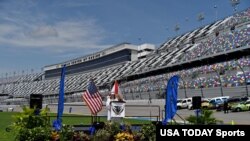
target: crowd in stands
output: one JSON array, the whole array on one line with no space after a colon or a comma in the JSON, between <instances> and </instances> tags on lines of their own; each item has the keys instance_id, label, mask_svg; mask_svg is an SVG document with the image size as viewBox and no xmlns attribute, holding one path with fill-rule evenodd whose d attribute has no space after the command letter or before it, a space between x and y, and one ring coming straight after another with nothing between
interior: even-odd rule
<instances>
[{"instance_id":1,"label":"crowd in stands","mask_svg":"<svg viewBox=\"0 0 250 141\"><path fill-rule=\"evenodd\" d=\"M167 82L170 77L174 75L179 75L182 79L179 84L180 88L183 88L185 83L185 87L191 89L200 88L201 86L205 88L214 87L220 87L220 81L222 82L222 86L225 87L232 87L245 85L245 79L244 72L248 83L249 81L250 83L250 56L239 59L238 61L234 60L221 63L219 63L211 65L207 65L199 67L165 74L153 76L148 77L121 84L121 87L124 93L142 92L157 91L162 91L166 88ZM242 70L239 68L242 67L244 73L243 74ZM219 80L219 76L220 78L222 80Z\"/></svg>"},{"instance_id":2,"label":"crowd in stands","mask_svg":"<svg viewBox=\"0 0 250 141\"><path fill-rule=\"evenodd\" d=\"M250 42L250 22L249 25L245 25L242 27L232 30L224 32L221 32L219 35L215 36L214 35L198 43L197 43L196 47L192 48L193 49L184 54L179 58L183 58L180 60L185 61L192 60L199 57L204 57L210 55L217 54L215 53L225 52L229 50L235 49L241 47L249 46Z\"/></svg>"},{"instance_id":3,"label":"crowd in stands","mask_svg":"<svg viewBox=\"0 0 250 141\"><path fill-rule=\"evenodd\" d=\"M241 25L239 24L245 23L250 21L250 8L248 8L248 9L241 12L237 13L232 16L228 17L231 19L228 20L222 25L218 27L218 30L224 30L232 27L236 25Z\"/></svg>"}]
</instances>

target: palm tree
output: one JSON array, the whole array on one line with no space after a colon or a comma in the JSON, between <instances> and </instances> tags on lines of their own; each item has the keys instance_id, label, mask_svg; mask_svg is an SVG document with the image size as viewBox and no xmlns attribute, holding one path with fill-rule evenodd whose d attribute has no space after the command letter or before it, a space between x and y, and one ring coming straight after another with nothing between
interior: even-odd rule
<instances>
[{"instance_id":1,"label":"palm tree","mask_svg":"<svg viewBox=\"0 0 250 141\"><path fill-rule=\"evenodd\" d=\"M222 122L213 117L213 111L209 110L204 110L204 108L201 112L201 114L202 115L198 116L191 115L186 119L189 123L194 124L209 125L219 123L217 122Z\"/></svg>"}]
</instances>

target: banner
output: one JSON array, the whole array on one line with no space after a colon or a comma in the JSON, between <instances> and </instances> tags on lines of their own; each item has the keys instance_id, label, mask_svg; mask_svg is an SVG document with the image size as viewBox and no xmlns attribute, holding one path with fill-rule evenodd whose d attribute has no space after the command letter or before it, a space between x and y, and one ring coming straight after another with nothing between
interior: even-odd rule
<instances>
[{"instance_id":1,"label":"banner","mask_svg":"<svg viewBox=\"0 0 250 141\"><path fill-rule=\"evenodd\" d=\"M125 102L116 101L112 101L111 104L111 117L125 117Z\"/></svg>"},{"instance_id":2,"label":"banner","mask_svg":"<svg viewBox=\"0 0 250 141\"><path fill-rule=\"evenodd\" d=\"M173 118L175 115L177 111L177 97L178 93L177 95L179 76L175 75L176 76L171 77L169 81L168 82L166 92L166 96L165 113L165 118L163 122L163 124L167 124L168 121L173 119Z\"/></svg>"},{"instance_id":3,"label":"banner","mask_svg":"<svg viewBox=\"0 0 250 141\"><path fill-rule=\"evenodd\" d=\"M55 130L59 131L61 128L62 124L62 120L61 118L63 114L64 108L64 85L65 75L66 65L65 65L62 67L61 74L60 86L59 93L58 106L57 115L57 119L53 121L53 126Z\"/></svg>"},{"instance_id":4,"label":"banner","mask_svg":"<svg viewBox=\"0 0 250 141\"><path fill-rule=\"evenodd\" d=\"M60 84L59 95L58 106L57 119L60 119L63 113L64 109L64 85L65 75L66 65L64 65L61 72L61 77Z\"/></svg>"}]
</instances>

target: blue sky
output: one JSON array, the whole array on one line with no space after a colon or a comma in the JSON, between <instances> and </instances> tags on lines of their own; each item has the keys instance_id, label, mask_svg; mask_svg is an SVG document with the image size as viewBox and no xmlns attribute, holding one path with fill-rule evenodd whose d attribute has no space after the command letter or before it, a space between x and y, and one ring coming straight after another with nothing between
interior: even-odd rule
<instances>
[{"instance_id":1,"label":"blue sky","mask_svg":"<svg viewBox=\"0 0 250 141\"><path fill-rule=\"evenodd\" d=\"M32 68L36 72L40 71L43 66L61 62L95 52L122 42L129 42L133 44L150 43L154 44L158 46L164 42L169 38L192 30L198 27L215 21L216 17L216 9L217 11L217 18L221 19L234 13L229 0L0 0L0 77L10 76L14 74L21 74L21 72L30 73ZM241 0L240 4L237 8L238 12L250 7L250 0ZM206 18L202 23L197 21L197 15L202 12ZM180 29L177 34L174 30L175 24L179 24ZM214 8L215 4L217 8Z\"/></svg>"}]
</instances>

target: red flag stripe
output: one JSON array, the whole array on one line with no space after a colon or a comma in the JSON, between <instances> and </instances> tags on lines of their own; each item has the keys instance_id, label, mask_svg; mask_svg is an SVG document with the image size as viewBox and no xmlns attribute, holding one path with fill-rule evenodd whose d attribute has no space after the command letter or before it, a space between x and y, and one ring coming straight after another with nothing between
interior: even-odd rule
<instances>
[{"instance_id":1,"label":"red flag stripe","mask_svg":"<svg viewBox=\"0 0 250 141\"><path fill-rule=\"evenodd\" d=\"M101 97L97 94L99 93L92 95L90 95L88 91L88 97L91 98L92 98L92 99L97 106L98 104L98 107L102 106L102 104L100 104L100 100L99 102L97 97Z\"/></svg>"},{"instance_id":2,"label":"red flag stripe","mask_svg":"<svg viewBox=\"0 0 250 141\"><path fill-rule=\"evenodd\" d=\"M91 99L90 102L94 108L96 112L93 113L97 113L99 110L98 109L100 108L97 108L103 105L98 104L100 103L96 100L97 99L93 97L95 96L90 95L88 91L87 90L87 95L85 95L89 98L87 99ZM95 95L96 95L96 94L95 93Z\"/></svg>"},{"instance_id":3,"label":"red flag stripe","mask_svg":"<svg viewBox=\"0 0 250 141\"><path fill-rule=\"evenodd\" d=\"M97 110L98 113L100 111L97 109L101 109L102 107L102 101L97 102L99 101L96 99L99 98L101 98L99 94L99 93L93 95L95 96L92 95L88 92L88 96L87 94L88 98L91 98L91 101ZM95 98L96 96L97 98Z\"/></svg>"},{"instance_id":4,"label":"red flag stripe","mask_svg":"<svg viewBox=\"0 0 250 141\"><path fill-rule=\"evenodd\" d=\"M95 105L95 103L93 101L89 100L89 96L90 97L88 93L86 93L85 96L85 100L87 101L92 114L94 114L98 112L97 105Z\"/></svg>"},{"instance_id":5,"label":"red flag stripe","mask_svg":"<svg viewBox=\"0 0 250 141\"><path fill-rule=\"evenodd\" d=\"M95 114L101 110L102 106L102 104L100 107L100 103L99 105L90 94L86 91L84 95L84 100L85 98L86 104L87 102L92 113L93 114Z\"/></svg>"},{"instance_id":6,"label":"red flag stripe","mask_svg":"<svg viewBox=\"0 0 250 141\"><path fill-rule=\"evenodd\" d=\"M86 90L83 94L82 97L83 99L86 103L90 110L92 114L96 115L98 112L102 110L102 99L100 93L99 93L97 88L94 83L93 80L90 80Z\"/></svg>"},{"instance_id":7,"label":"red flag stripe","mask_svg":"<svg viewBox=\"0 0 250 141\"><path fill-rule=\"evenodd\" d=\"M95 96L99 102L99 104L100 102L102 107L102 99L99 92L98 91L98 95L95 95Z\"/></svg>"},{"instance_id":8,"label":"red flag stripe","mask_svg":"<svg viewBox=\"0 0 250 141\"><path fill-rule=\"evenodd\" d=\"M87 104L90 109L92 114L96 112L94 111L98 111L95 109L95 107L91 101L90 101L88 97L88 93L86 91L83 95L84 100Z\"/></svg>"}]
</instances>

